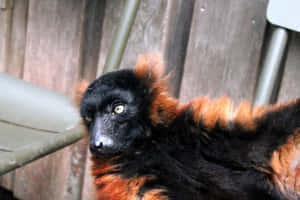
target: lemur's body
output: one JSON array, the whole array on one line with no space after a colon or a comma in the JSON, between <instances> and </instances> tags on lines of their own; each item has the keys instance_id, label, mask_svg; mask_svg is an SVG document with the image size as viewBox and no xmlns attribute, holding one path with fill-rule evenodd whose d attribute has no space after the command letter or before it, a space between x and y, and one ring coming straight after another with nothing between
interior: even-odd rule
<instances>
[{"instance_id":1,"label":"lemur's body","mask_svg":"<svg viewBox=\"0 0 300 200\"><path fill-rule=\"evenodd\" d=\"M233 199L247 200L254 199L300 199L300 141L300 100L283 105L271 106L251 109L250 104L242 103L234 112L230 100L225 97L211 101L203 96L183 105L179 105L178 100L168 95L165 85L165 79L161 79L162 70L160 61L146 56L140 58L134 70L124 70L107 74L94 81L85 92L81 106L81 114L90 133L90 146L94 163L92 171L99 196L99 200L129 200L142 199L146 200L189 199L218 199L222 200Z\"/></svg>"}]
</instances>

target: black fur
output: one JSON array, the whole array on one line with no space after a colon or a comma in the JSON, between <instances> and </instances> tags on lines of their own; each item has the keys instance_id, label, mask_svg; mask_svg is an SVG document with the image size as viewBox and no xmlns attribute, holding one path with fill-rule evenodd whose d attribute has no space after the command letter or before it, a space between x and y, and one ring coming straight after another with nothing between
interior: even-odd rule
<instances>
[{"instance_id":1,"label":"black fur","mask_svg":"<svg viewBox=\"0 0 300 200\"><path fill-rule=\"evenodd\" d=\"M91 84L84 95L81 107L81 114L84 120L87 115L93 119L99 115L108 115L105 126L102 131L113 136L117 146L111 152L91 151L95 156L101 159L116 155L121 156L113 162L120 168L109 173L121 174L123 178L130 178L138 176L153 176L157 178L146 182L139 190L138 195L142 197L146 192L152 189L164 189L169 199L177 200L210 199L226 200L233 199L248 200L269 199L273 200L286 199L282 194L277 191L270 175L258 169L263 168L270 170L269 162L273 151L286 142L287 138L300 126L300 101L277 111L267 114L257 122L257 127L254 131L250 131L237 124L232 124L230 128L226 129L217 124L212 130L207 129L201 122L195 123L193 119L193 110L188 108L178 115L174 121L167 126L163 124L153 124L149 117L152 99L151 90L144 81L137 78L132 70L125 70L107 74L98 79ZM109 114L114 101L120 101L126 105L127 109L125 113L114 118ZM84 121L89 130L94 126L94 120L91 122Z\"/></svg>"}]
</instances>

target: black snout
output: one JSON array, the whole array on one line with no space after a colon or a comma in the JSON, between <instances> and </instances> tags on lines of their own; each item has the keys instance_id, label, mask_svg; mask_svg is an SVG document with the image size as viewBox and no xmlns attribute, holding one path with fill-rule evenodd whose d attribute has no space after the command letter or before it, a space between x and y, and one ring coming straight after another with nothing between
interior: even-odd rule
<instances>
[{"instance_id":1,"label":"black snout","mask_svg":"<svg viewBox=\"0 0 300 200\"><path fill-rule=\"evenodd\" d=\"M91 128L90 129L90 150L93 155L98 157L111 155L112 154L116 154L118 150L117 146L116 146L114 141L113 136L108 135L105 131L105 127L104 129L103 124L101 117L96 117L96 118Z\"/></svg>"},{"instance_id":2,"label":"black snout","mask_svg":"<svg viewBox=\"0 0 300 200\"><path fill-rule=\"evenodd\" d=\"M91 152L97 152L97 150L102 148L103 147L103 143L102 142L98 142L91 140L90 144L90 148Z\"/></svg>"}]
</instances>

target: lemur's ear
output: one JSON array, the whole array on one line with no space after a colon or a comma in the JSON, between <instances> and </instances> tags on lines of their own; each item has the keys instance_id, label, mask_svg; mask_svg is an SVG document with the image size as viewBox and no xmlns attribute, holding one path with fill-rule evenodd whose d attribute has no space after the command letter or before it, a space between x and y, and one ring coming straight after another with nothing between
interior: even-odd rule
<instances>
[{"instance_id":1,"label":"lemur's ear","mask_svg":"<svg viewBox=\"0 0 300 200\"><path fill-rule=\"evenodd\" d=\"M162 76L164 72L164 66L161 55L158 53L150 53L152 54L141 55L138 57L136 65L134 69L136 76L147 81L150 85L151 84L159 80Z\"/></svg>"},{"instance_id":2,"label":"lemur's ear","mask_svg":"<svg viewBox=\"0 0 300 200\"><path fill-rule=\"evenodd\" d=\"M76 86L75 100L75 104L78 106L80 106L80 104L82 100L84 93L88 87L89 86L89 82L85 80L83 80L79 82Z\"/></svg>"}]
</instances>

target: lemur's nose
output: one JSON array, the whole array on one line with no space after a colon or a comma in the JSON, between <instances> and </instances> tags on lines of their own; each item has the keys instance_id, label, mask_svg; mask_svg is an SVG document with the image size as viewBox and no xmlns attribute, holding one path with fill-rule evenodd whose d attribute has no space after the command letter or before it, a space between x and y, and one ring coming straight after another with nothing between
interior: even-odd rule
<instances>
[{"instance_id":1,"label":"lemur's nose","mask_svg":"<svg viewBox=\"0 0 300 200\"><path fill-rule=\"evenodd\" d=\"M91 136L90 145L94 147L93 148L101 149L104 148L109 148L113 146L114 144L113 139L111 137L107 136L104 134L98 133L100 132L96 133L95 132L92 134L96 134L93 136Z\"/></svg>"},{"instance_id":2,"label":"lemur's nose","mask_svg":"<svg viewBox=\"0 0 300 200\"><path fill-rule=\"evenodd\" d=\"M99 141L96 141L95 143L95 147L98 148L102 148L103 146L103 142Z\"/></svg>"},{"instance_id":3,"label":"lemur's nose","mask_svg":"<svg viewBox=\"0 0 300 200\"><path fill-rule=\"evenodd\" d=\"M103 154L110 154L115 152L117 150L114 148L114 144L113 139L108 136L102 135L99 137L95 137L91 138L90 143L90 149L91 153L98 156L98 155Z\"/></svg>"},{"instance_id":4,"label":"lemur's nose","mask_svg":"<svg viewBox=\"0 0 300 200\"><path fill-rule=\"evenodd\" d=\"M96 117L96 118L91 128L90 129L90 150L94 155L105 154L110 154L115 152L116 150L116 148L114 146L114 141L112 136L107 135L103 129L102 120L100 117Z\"/></svg>"}]
</instances>

